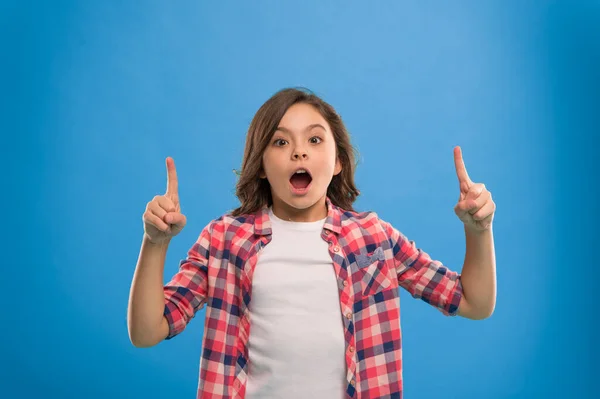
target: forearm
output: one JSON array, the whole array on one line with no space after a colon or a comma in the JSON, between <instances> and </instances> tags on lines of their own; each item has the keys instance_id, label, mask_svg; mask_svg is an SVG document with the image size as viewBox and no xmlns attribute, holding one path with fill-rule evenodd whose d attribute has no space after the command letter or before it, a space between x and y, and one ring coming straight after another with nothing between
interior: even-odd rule
<instances>
[{"instance_id":1,"label":"forearm","mask_svg":"<svg viewBox=\"0 0 600 399\"><path fill-rule=\"evenodd\" d=\"M466 317L476 319L482 319L490 316L494 311L496 299L496 267L493 234L491 227L487 230L478 232L473 232L465 227L466 243L466 253L463 267L461 275L461 280L463 288L463 301L461 302L463 310L459 309L459 313Z\"/></svg>"},{"instance_id":2,"label":"forearm","mask_svg":"<svg viewBox=\"0 0 600 399\"><path fill-rule=\"evenodd\" d=\"M168 333L168 325L164 317L164 300L163 281L164 265L167 251L168 243L160 244L153 244L144 237L141 248L130 291L128 311L128 327L130 339L135 346L142 347L152 346L162 341Z\"/></svg>"}]
</instances>

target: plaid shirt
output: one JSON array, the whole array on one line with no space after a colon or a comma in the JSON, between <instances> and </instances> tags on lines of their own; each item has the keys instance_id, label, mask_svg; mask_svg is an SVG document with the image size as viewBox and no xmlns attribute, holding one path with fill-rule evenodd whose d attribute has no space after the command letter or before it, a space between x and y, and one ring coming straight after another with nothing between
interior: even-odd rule
<instances>
[{"instance_id":1,"label":"plaid shirt","mask_svg":"<svg viewBox=\"0 0 600 399\"><path fill-rule=\"evenodd\" d=\"M321 235L328 244L333 266L337 277L345 340L346 385L345 398L402 398L402 351L400 321L399 287L403 287L415 298L419 298L440 310L444 315L455 315L462 295L462 287L459 274L451 271L419 249L396 229L372 212L348 212L337 207L327 198L328 213ZM208 224L188 253L187 258L181 261L179 270L165 287L165 315L169 324L168 340L182 332L198 310L207 305L197 398L244 398L248 373L248 340L250 329L249 307L252 295L252 276L260 251L271 241L271 226L266 207L254 214L235 217L226 214Z\"/></svg>"}]
</instances>

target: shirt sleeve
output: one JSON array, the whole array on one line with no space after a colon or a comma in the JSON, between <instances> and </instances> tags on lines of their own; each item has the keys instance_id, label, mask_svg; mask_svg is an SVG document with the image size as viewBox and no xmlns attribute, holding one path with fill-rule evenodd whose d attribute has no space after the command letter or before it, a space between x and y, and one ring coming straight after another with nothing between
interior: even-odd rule
<instances>
[{"instance_id":1,"label":"shirt sleeve","mask_svg":"<svg viewBox=\"0 0 600 399\"><path fill-rule=\"evenodd\" d=\"M168 322L169 328L169 333L166 339L168 340L174 337L183 331L191 319L195 316L196 312L202 309L206 302L208 290L208 262L210 250L211 235L210 225L204 228L197 241L188 252L186 258L180 261L179 270L163 288L165 301L164 314Z\"/></svg>"},{"instance_id":2,"label":"shirt sleeve","mask_svg":"<svg viewBox=\"0 0 600 399\"><path fill-rule=\"evenodd\" d=\"M399 285L408 291L413 297L421 300L435 307L447 316L456 316L463 292L460 274L450 270L439 261L433 259L425 252L416 246L414 241L410 240L390 224L384 221L380 221L386 233L389 238L394 260L394 264L397 272Z\"/></svg>"}]
</instances>

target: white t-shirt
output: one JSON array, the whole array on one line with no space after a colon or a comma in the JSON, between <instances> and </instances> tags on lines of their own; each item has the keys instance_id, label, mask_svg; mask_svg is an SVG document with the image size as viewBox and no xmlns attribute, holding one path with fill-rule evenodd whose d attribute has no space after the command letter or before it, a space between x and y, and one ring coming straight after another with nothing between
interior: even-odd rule
<instances>
[{"instance_id":1,"label":"white t-shirt","mask_svg":"<svg viewBox=\"0 0 600 399\"><path fill-rule=\"evenodd\" d=\"M346 383L345 345L337 279L328 249L328 244L322 239L321 234L325 220L301 223L285 221L276 217L271 210L269 214L272 226L272 241L262 249L255 268L252 284L252 298L250 303L249 370L246 392L247 399L287 398L331 399L343 397Z\"/></svg>"}]
</instances>

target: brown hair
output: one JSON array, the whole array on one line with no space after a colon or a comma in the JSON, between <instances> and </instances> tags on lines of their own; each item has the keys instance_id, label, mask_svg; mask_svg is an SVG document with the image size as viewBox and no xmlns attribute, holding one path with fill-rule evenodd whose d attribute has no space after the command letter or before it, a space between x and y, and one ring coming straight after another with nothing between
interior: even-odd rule
<instances>
[{"instance_id":1,"label":"brown hair","mask_svg":"<svg viewBox=\"0 0 600 399\"><path fill-rule=\"evenodd\" d=\"M262 167L262 156L286 111L294 104L303 103L313 106L329 124L336 143L336 153L342 165L342 170L339 174L334 176L327 190L327 195L334 205L346 210L354 211L352 205L360 193L354 184L355 154L356 150L352 147L349 134L341 118L332 106L307 89L303 88L286 88L277 92L260 107L250 124L247 134L241 172L236 187L236 194L242 205L231 212L233 216L256 212L265 205L272 205L272 198L270 186L267 180L259 177Z\"/></svg>"}]
</instances>

